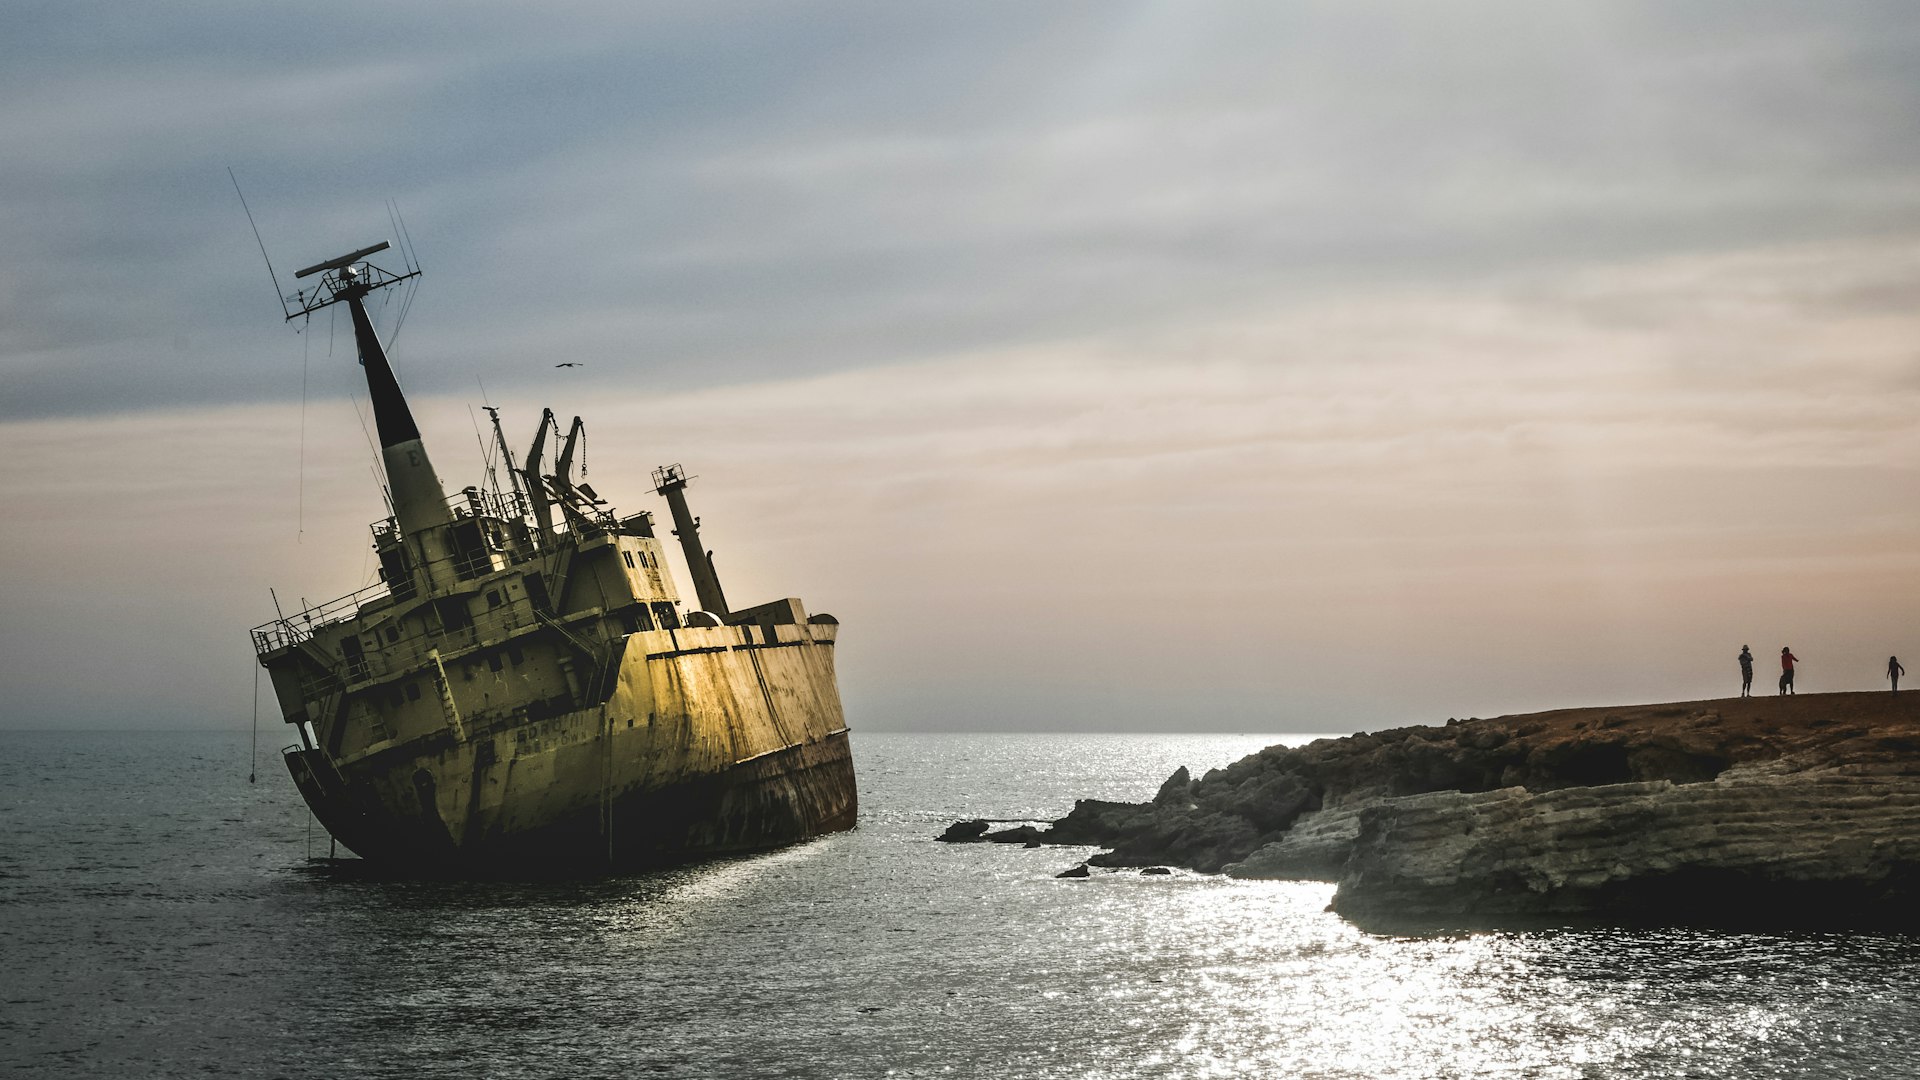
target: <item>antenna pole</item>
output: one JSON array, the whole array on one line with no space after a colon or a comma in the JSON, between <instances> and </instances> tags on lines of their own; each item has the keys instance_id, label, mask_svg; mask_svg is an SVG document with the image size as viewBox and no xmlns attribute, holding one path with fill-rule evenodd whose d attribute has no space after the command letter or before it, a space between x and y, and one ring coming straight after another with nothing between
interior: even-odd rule
<instances>
[{"instance_id":1,"label":"antenna pole","mask_svg":"<svg viewBox=\"0 0 1920 1080\"><path fill-rule=\"evenodd\" d=\"M404 221L404 217L399 208L396 201L393 207L395 217L399 224L399 232L405 248L406 257L411 264L410 269L417 272L420 266L414 246Z\"/></svg>"},{"instance_id":2,"label":"antenna pole","mask_svg":"<svg viewBox=\"0 0 1920 1080\"><path fill-rule=\"evenodd\" d=\"M287 307L285 298L277 282L277 277L272 266L259 231L232 169L230 165L227 170L233 183L262 254L275 290L276 298L281 304L284 316L289 320L293 317Z\"/></svg>"},{"instance_id":3,"label":"antenna pole","mask_svg":"<svg viewBox=\"0 0 1920 1080\"><path fill-rule=\"evenodd\" d=\"M489 413L498 449L503 458L515 498L516 512L523 516L527 513L526 499L522 483L521 474L503 432L497 407L483 405L482 408Z\"/></svg>"}]
</instances>

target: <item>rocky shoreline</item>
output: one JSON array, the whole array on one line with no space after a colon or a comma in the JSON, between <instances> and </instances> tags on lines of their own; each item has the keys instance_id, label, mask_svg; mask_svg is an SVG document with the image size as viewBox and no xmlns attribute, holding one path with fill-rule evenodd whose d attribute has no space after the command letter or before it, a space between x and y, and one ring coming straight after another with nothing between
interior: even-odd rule
<instances>
[{"instance_id":1,"label":"rocky shoreline","mask_svg":"<svg viewBox=\"0 0 1920 1080\"><path fill-rule=\"evenodd\" d=\"M1920 930L1920 696L1859 693L1737 699L1614 708L1574 709L1363 733L1291 749L1276 745L1194 780L1182 767L1145 803L1082 800L1057 822L994 830L987 821L957 822L940 840L1105 847L1087 862L1097 867L1178 867L1245 878L1330 880L1339 883L1332 908L1358 924L1375 929L1453 929L1594 923Z\"/></svg>"}]
</instances>

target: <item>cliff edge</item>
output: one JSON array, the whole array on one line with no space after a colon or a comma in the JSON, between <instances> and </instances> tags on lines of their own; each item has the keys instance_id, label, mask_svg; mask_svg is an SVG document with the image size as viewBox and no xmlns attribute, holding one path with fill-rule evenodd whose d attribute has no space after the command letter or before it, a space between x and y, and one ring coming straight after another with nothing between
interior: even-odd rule
<instances>
[{"instance_id":1,"label":"cliff edge","mask_svg":"<svg viewBox=\"0 0 1920 1080\"><path fill-rule=\"evenodd\" d=\"M1022 843L1098 845L1110 849L1089 860L1099 866L1173 865L1249 878L1336 880L1335 910L1362 925L1383 929L1467 928L1589 922L1920 929L1920 695L1854 693L1735 699L1629 707L1574 709L1388 730L1265 750L1194 780L1181 768L1147 804L1083 800L1047 830L1020 830Z\"/></svg>"}]
</instances>

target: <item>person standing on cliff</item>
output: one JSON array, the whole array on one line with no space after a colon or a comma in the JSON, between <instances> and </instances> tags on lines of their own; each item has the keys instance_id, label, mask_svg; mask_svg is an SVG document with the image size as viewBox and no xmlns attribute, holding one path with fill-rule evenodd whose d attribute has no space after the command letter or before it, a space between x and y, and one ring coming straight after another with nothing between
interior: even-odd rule
<instances>
[{"instance_id":1,"label":"person standing on cliff","mask_svg":"<svg viewBox=\"0 0 1920 1080\"><path fill-rule=\"evenodd\" d=\"M1779 691L1781 695L1794 694L1794 680L1796 657L1791 652L1789 647L1783 647L1781 651L1781 661L1783 670L1779 683Z\"/></svg>"},{"instance_id":2,"label":"person standing on cliff","mask_svg":"<svg viewBox=\"0 0 1920 1080\"><path fill-rule=\"evenodd\" d=\"M1891 681L1893 694L1897 694L1898 680L1901 675L1905 674L1903 666L1899 663L1896 656L1890 656L1887 669L1887 673Z\"/></svg>"},{"instance_id":3,"label":"person standing on cliff","mask_svg":"<svg viewBox=\"0 0 1920 1080\"><path fill-rule=\"evenodd\" d=\"M1749 697L1753 679L1753 659L1749 646L1743 645L1738 657L1738 661L1742 677L1741 697Z\"/></svg>"}]
</instances>

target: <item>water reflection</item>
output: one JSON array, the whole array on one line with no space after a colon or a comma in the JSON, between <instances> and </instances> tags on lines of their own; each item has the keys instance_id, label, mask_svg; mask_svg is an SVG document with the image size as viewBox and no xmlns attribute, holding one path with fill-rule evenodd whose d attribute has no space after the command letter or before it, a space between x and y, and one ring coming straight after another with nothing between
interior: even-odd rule
<instances>
[{"instance_id":1,"label":"water reflection","mask_svg":"<svg viewBox=\"0 0 1920 1080\"><path fill-rule=\"evenodd\" d=\"M290 786L226 789L196 760L129 773L113 755L86 747L58 759L66 787L30 799L0 786L13 844L0 854L0 943L9 959L9 991L0 1018L0 1063L26 1075L531 1076L1153 1078L1172 1076L1432 1077L1751 1077L1920 1073L1920 942L1905 937L1592 930L1423 937L1370 936L1326 911L1331 886L1112 872L1076 882L1052 877L1083 852L932 844L937 831L957 816L1058 816L1079 796L1146 797L1176 765L1211 768L1269 741L1261 738L865 737L858 742L866 814L857 830L772 854L599 882L470 884L379 880L343 867L303 868L304 812ZM59 772L16 746L11 780Z\"/></svg>"}]
</instances>

